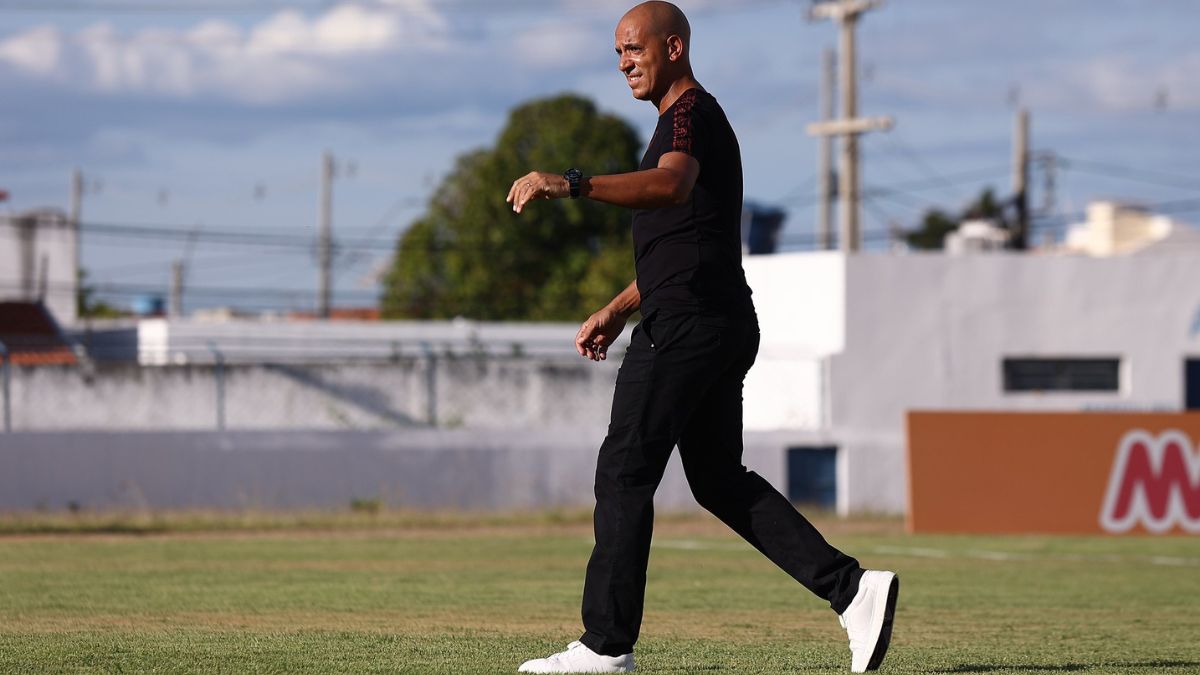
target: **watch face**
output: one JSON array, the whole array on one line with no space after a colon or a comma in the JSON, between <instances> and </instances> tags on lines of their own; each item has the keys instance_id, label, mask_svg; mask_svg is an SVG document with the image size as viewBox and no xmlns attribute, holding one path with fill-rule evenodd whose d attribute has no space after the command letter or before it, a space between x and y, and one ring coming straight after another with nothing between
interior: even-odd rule
<instances>
[{"instance_id":1,"label":"watch face","mask_svg":"<svg viewBox=\"0 0 1200 675\"><path fill-rule=\"evenodd\" d=\"M570 198L579 198L580 184L583 174L579 169L573 168L568 170L564 173L564 177L568 180L570 189Z\"/></svg>"}]
</instances>

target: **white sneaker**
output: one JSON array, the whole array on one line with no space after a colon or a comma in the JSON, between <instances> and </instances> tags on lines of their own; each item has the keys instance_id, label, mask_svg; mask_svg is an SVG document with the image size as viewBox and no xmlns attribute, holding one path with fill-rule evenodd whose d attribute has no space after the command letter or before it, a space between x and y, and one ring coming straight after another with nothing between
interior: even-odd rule
<instances>
[{"instance_id":1,"label":"white sneaker","mask_svg":"<svg viewBox=\"0 0 1200 675\"><path fill-rule=\"evenodd\" d=\"M597 654L579 641L570 643L565 651L557 653L545 658L526 661L519 667L518 672L527 673L611 673L634 672L635 665L632 653L614 657Z\"/></svg>"},{"instance_id":2,"label":"white sneaker","mask_svg":"<svg viewBox=\"0 0 1200 675\"><path fill-rule=\"evenodd\" d=\"M858 592L849 606L838 618L842 626L847 630L852 654L851 672L861 673L878 669L882 662L889 646L899 586L899 579L893 572L868 570L862 576Z\"/></svg>"}]
</instances>

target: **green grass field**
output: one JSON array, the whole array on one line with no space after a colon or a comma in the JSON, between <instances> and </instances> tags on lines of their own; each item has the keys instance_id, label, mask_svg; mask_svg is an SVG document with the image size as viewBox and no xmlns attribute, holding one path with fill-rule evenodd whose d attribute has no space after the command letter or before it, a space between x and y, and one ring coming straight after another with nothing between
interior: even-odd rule
<instances>
[{"instance_id":1,"label":"green grass field","mask_svg":"<svg viewBox=\"0 0 1200 675\"><path fill-rule=\"evenodd\" d=\"M504 673L526 659L560 649L579 634L578 604L591 535L584 517L402 517L386 514L333 517L233 519L216 516L148 519L10 518L0 525L0 555L0 672L241 673ZM893 646L881 673L1200 673L1200 538L909 537L894 520L849 522L821 521L831 540L868 566L898 570L903 585ZM849 653L835 616L818 601L707 516L662 518L652 555L638 671L649 673L848 673ZM91 533L27 534L74 529Z\"/></svg>"}]
</instances>

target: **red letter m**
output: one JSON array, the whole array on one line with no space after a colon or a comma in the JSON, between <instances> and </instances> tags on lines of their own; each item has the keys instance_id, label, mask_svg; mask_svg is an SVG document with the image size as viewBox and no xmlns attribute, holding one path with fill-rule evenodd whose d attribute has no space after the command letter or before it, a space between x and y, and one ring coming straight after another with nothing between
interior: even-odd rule
<instances>
[{"instance_id":1,"label":"red letter m","mask_svg":"<svg viewBox=\"0 0 1200 675\"><path fill-rule=\"evenodd\" d=\"M1122 438L1114 461L1100 518L1100 524L1105 530L1115 533L1126 532L1138 523L1152 533L1164 533L1176 525L1191 533L1200 533L1200 454L1194 453L1189 437L1177 430L1167 431L1156 437L1143 430L1133 430Z\"/></svg>"}]
</instances>

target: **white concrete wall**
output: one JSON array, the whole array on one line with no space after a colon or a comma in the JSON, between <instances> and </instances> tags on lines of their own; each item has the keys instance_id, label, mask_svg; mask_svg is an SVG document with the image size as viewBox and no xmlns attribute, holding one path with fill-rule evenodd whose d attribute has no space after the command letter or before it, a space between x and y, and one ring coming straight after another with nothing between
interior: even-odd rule
<instances>
[{"instance_id":1,"label":"white concrete wall","mask_svg":"<svg viewBox=\"0 0 1200 675\"><path fill-rule=\"evenodd\" d=\"M427 352L480 353L509 356L517 352L529 356L575 356L574 339L579 323L480 322L460 319L443 321L301 321L234 319L227 321L159 318L137 321L136 349L139 361L146 365L213 363L217 357L215 348L227 362L253 363L272 362L326 363L370 359L422 356ZM616 344L621 351L628 343L629 330Z\"/></svg>"},{"instance_id":2,"label":"white concrete wall","mask_svg":"<svg viewBox=\"0 0 1200 675\"><path fill-rule=\"evenodd\" d=\"M858 255L848 260L846 282L846 346L831 362L832 432L849 455L844 500L847 509L899 512L905 509L904 413L912 409L1039 410L1122 409L1178 410L1182 405L1184 360L1187 355L1200 356L1200 337L1194 327L1200 300L1200 265L1195 255L1125 256L1104 259L1003 254L957 257L929 254L901 256ZM1049 357L1116 356L1124 361L1120 393L1004 393L1001 363L1005 357Z\"/></svg>"},{"instance_id":3,"label":"white concrete wall","mask_svg":"<svg viewBox=\"0 0 1200 675\"><path fill-rule=\"evenodd\" d=\"M814 430L828 428L827 387L828 356L840 352L844 346L845 306L845 259L836 253L813 253L801 255L746 256L744 265L759 317L762 341L756 364L746 378L744 427L751 430L795 429Z\"/></svg>"},{"instance_id":4,"label":"white concrete wall","mask_svg":"<svg viewBox=\"0 0 1200 675\"><path fill-rule=\"evenodd\" d=\"M77 319L76 294L75 230L68 225L64 216L55 210L10 216L0 214L0 301L9 300L30 302L38 300L37 291L45 264L46 295L43 300L57 322L65 326L73 324ZM33 222L33 242L31 259L24 259L19 222ZM34 292L27 292L22 287L31 279Z\"/></svg>"}]
</instances>

